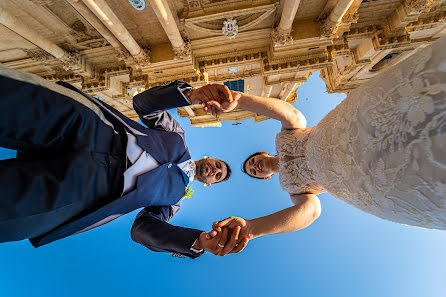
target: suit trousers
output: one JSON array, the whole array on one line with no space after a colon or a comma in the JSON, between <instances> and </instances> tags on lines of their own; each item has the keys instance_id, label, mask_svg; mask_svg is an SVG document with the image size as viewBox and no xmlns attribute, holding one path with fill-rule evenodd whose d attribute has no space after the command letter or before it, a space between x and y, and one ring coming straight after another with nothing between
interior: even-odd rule
<instances>
[{"instance_id":1,"label":"suit trousers","mask_svg":"<svg viewBox=\"0 0 446 297\"><path fill-rule=\"evenodd\" d=\"M111 116L104 114L85 97L63 87L28 74L19 73L2 67L0 73L0 146L18 151L17 158L0 161L0 242L20 240L41 235L63 224L80 217L108 203L121 196L126 160L125 148L127 139L124 128Z\"/></svg>"}]
</instances>

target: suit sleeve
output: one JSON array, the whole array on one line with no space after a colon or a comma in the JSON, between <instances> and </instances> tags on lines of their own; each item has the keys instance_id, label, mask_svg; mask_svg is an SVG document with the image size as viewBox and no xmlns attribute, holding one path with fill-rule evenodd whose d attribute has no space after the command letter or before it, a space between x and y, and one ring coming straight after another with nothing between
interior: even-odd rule
<instances>
[{"instance_id":1,"label":"suit sleeve","mask_svg":"<svg viewBox=\"0 0 446 297\"><path fill-rule=\"evenodd\" d=\"M149 128L163 130L173 132L184 132L177 122L166 110L179 107L190 105L179 91L179 88L186 88L191 86L186 83L180 81L176 81L164 86L158 86L145 91L133 97L133 106L143 123Z\"/></svg>"},{"instance_id":2,"label":"suit sleeve","mask_svg":"<svg viewBox=\"0 0 446 297\"><path fill-rule=\"evenodd\" d=\"M155 252L165 252L180 253L191 258L199 257L202 253L195 253L190 249L194 242L203 231L195 229L175 226L168 223L179 208L178 204L172 206L157 206L147 207L138 213L131 229L131 238L135 241Z\"/></svg>"}]
</instances>

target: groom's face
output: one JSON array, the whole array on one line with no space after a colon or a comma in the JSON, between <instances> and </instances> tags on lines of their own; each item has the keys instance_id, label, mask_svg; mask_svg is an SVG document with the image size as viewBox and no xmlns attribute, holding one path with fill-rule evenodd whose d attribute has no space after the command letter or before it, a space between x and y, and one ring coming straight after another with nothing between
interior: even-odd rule
<instances>
[{"instance_id":1,"label":"groom's face","mask_svg":"<svg viewBox=\"0 0 446 297\"><path fill-rule=\"evenodd\" d=\"M202 159L197 161L196 164L197 168L196 169L196 179L201 182L210 184L219 182L223 181L226 177L228 169L227 168L226 163L218 159L206 158L208 159Z\"/></svg>"}]
</instances>

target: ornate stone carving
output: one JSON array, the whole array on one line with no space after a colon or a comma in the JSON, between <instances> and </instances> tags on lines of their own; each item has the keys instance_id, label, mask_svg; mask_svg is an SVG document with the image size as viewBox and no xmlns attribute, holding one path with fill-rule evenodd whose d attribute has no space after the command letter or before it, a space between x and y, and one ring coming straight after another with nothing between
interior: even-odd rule
<instances>
[{"instance_id":1,"label":"ornate stone carving","mask_svg":"<svg viewBox=\"0 0 446 297\"><path fill-rule=\"evenodd\" d=\"M185 41L184 46L182 47L173 48L175 56L175 59L183 59L187 58L191 56L191 46L189 41Z\"/></svg>"},{"instance_id":2,"label":"ornate stone carving","mask_svg":"<svg viewBox=\"0 0 446 297\"><path fill-rule=\"evenodd\" d=\"M142 49L141 53L137 56L135 56L133 57L135 62L138 66L143 67L150 65L150 52L151 52L149 48L142 48ZM119 53L122 54L123 52Z\"/></svg>"},{"instance_id":3,"label":"ornate stone carving","mask_svg":"<svg viewBox=\"0 0 446 297\"><path fill-rule=\"evenodd\" d=\"M77 52L71 51L73 52L66 52L66 54L59 60L62 62L64 70L69 71L69 70L73 70L79 68L80 60L80 54Z\"/></svg>"},{"instance_id":4,"label":"ornate stone carving","mask_svg":"<svg viewBox=\"0 0 446 297\"><path fill-rule=\"evenodd\" d=\"M196 0L187 0L189 8L200 8L200 2Z\"/></svg>"},{"instance_id":5,"label":"ornate stone carving","mask_svg":"<svg viewBox=\"0 0 446 297\"><path fill-rule=\"evenodd\" d=\"M73 30L70 33L76 40L77 43L82 43L92 39L102 39L102 36L98 34L95 30L85 24L81 21L77 20L69 27Z\"/></svg>"},{"instance_id":6,"label":"ornate stone carving","mask_svg":"<svg viewBox=\"0 0 446 297\"><path fill-rule=\"evenodd\" d=\"M420 12L428 12L431 8L434 3L438 1L439 0L406 0L406 3L410 10L416 10Z\"/></svg>"},{"instance_id":7,"label":"ornate stone carving","mask_svg":"<svg viewBox=\"0 0 446 297\"><path fill-rule=\"evenodd\" d=\"M344 24L348 24L357 23L359 19L359 15L357 11L357 7L356 10L352 11L349 11L344 17L342 21Z\"/></svg>"},{"instance_id":8,"label":"ornate stone carving","mask_svg":"<svg viewBox=\"0 0 446 297\"><path fill-rule=\"evenodd\" d=\"M47 63L55 58L52 55L45 51L41 49L32 49L30 50L28 49L23 50L26 52L27 56L31 58L36 61L46 63Z\"/></svg>"},{"instance_id":9,"label":"ornate stone carving","mask_svg":"<svg viewBox=\"0 0 446 297\"><path fill-rule=\"evenodd\" d=\"M321 25L320 30L320 34L325 37L330 38L334 36L332 35L336 35L339 28L340 24L333 24L329 22L325 22Z\"/></svg>"},{"instance_id":10,"label":"ornate stone carving","mask_svg":"<svg viewBox=\"0 0 446 297\"><path fill-rule=\"evenodd\" d=\"M227 38L232 39L238 34L238 30L239 28L237 24L237 20L236 20L231 17L232 18L229 18L225 21L223 23L222 32Z\"/></svg>"},{"instance_id":11,"label":"ornate stone carving","mask_svg":"<svg viewBox=\"0 0 446 297\"><path fill-rule=\"evenodd\" d=\"M272 40L273 40L275 45L282 45L287 43L291 43L293 40L292 36L291 35L291 30L289 31L285 31L278 29L280 28L275 28L271 33Z\"/></svg>"},{"instance_id":12,"label":"ornate stone carving","mask_svg":"<svg viewBox=\"0 0 446 297\"><path fill-rule=\"evenodd\" d=\"M30 12L25 15L17 13L16 18L27 27L50 39L51 43L45 47L44 42L30 50L24 50L30 46L25 37L19 46L8 41L8 35L0 36L5 51L1 63L9 67L43 75L48 79L74 82L85 91L91 93L103 91L110 96L105 99L116 102L116 107L126 115L131 115L127 86L133 92L140 87L151 87L167 81L181 79L195 86L235 79L246 79L252 87L252 95L270 85L266 93L277 97L280 89L274 85L305 81L312 72L319 70L329 92L347 92L356 88L364 82L405 57L407 53L432 42L440 35L446 20L446 0L342 0L319 1L321 5L307 1L300 1L298 15L298 27L279 26L286 2L296 5L299 1L261 0L192 0L174 1L168 0L152 1L163 4L178 3L169 7L175 20L169 28L171 44L186 45L172 49L171 56L142 49L158 45L166 46L167 39L136 30L147 25L142 18L133 18L138 13L128 3L139 4L140 0L114 1L125 4L113 6L113 10L128 30L135 32L137 45L125 44L125 38L117 39L119 31L114 31L115 35L102 28L100 19L91 18L97 22L88 21L84 4L98 1L66 0L29 0L32 9L46 10L49 20L44 22ZM205 114L200 110L189 115L193 125L209 125L199 118ZM231 28L225 32L230 39L222 35L224 21L233 21ZM24 0L0 0L12 3L11 7L18 8ZM294 90L287 96L287 102L297 99ZM333 11L338 2L346 3L344 9ZM17 48L23 48L21 55L15 52ZM194 51L188 42L188 38L192 39ZM38 24L50 26L47 30ZM292 16L282 19L293 21ZM40 49L46 48L52 55ZM57 33L53 40L52 31ZM23 59L25 52L29 58ZM391 59L395 53L401 54Z\"/></svg>"},{"instance_id":13,"label":"ornate stone carving","mask_svg":"<svg viewBox=\"0 0 446 297\"><path fill-rule=\"evenodd\" d=\"M131 58L131 56L129 52L124 48L120 47L122 48L116 49L118 52L116 56L120 61L125 61Z\"/></svg>"}]
</instances>

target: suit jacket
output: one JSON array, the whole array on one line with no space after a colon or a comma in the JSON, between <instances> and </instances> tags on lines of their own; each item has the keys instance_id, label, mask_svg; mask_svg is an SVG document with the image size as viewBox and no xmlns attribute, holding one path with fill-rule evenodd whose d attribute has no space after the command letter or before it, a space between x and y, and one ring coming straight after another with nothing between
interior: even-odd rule
<instances>
[{"instance_id":1,"label":"suit jacket","mask_svg":"<svg viewBox=\"0 0 446 297\"><path fill-rule=\"evenodd\" d=\"M191 158L185 142L184 131L178 123L166 110L172 108L188 105L182 94L178 91L178 87L188 87L187 83L176 81L165 86L155 87L135 96L133 100L134 108L141 120L147 127L131 120L107 104L63 82L58 83L82 94L99 107L104 114L108 114L116 118L126 131L136 136L138 145L152 156L161 166L137 177L136 187L124 196L118 197L106 205L72 221L66 223L45 234L29 239L35 248L65 237L92 229L120 216L142 207L146 207L138 215L133 225L131 233L132 239L155 251L180 253L193 258L201 255L189 250L193 243L202 231L194 229L172 226L168 222L179 209L181 199L184 195L189 179L176 164L187 160Z\"/></svg>"}]
</instances>

